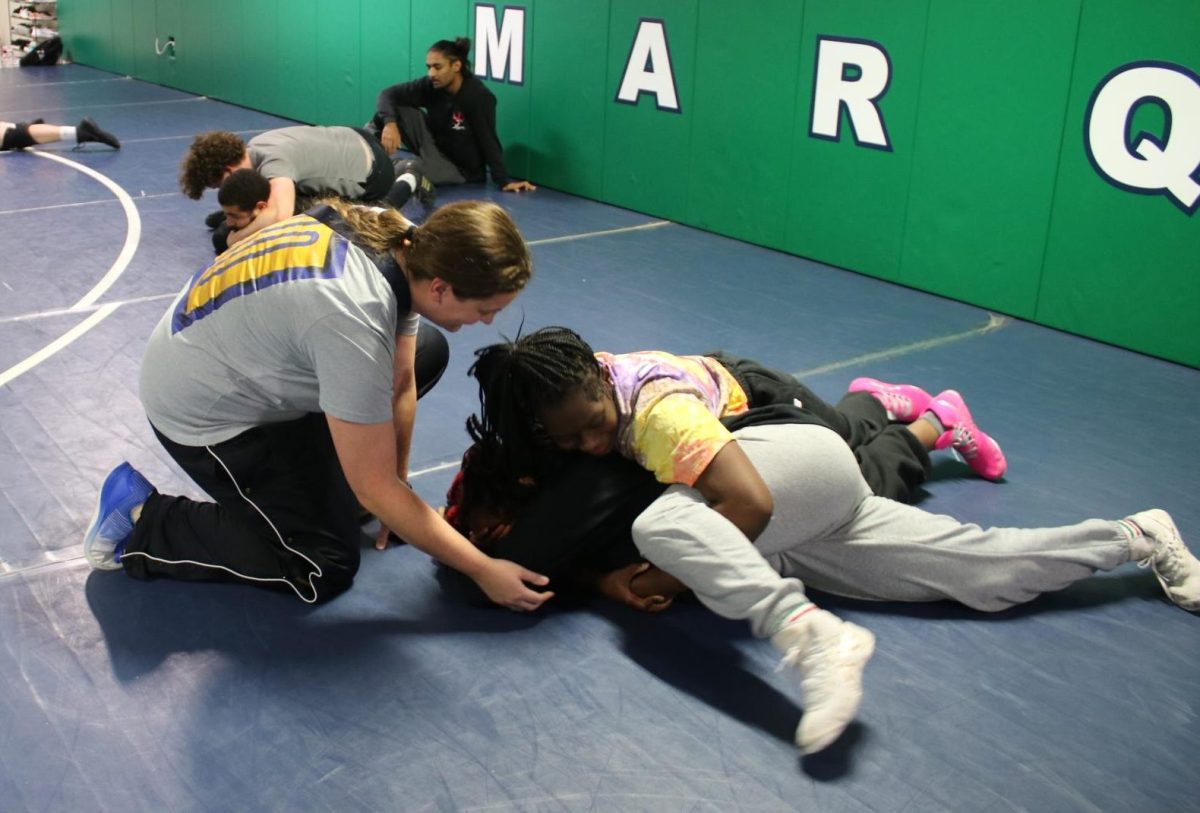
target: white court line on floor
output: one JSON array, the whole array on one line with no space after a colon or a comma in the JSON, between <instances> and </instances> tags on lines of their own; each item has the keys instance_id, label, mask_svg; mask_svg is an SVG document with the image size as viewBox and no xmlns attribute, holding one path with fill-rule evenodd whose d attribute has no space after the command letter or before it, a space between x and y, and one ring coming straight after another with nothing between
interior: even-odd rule
<instances>
[{"instance_id":1,"label":"white court line on floor","mask_svg":"<svg viewBox=\"0 0 1200 813\"><path fill-rule=\"evenodd\" d=\"M106 291L112 286L125 270L135 254L141 233L141 222L139 213L132 199L124 189L106 176L88 167L54 153L34 150L33 155L64 164L94 179L110 190L120 202L125 213L127 221L127 231L125 241L117 258L106 274L81 299L71 306L70 310L80 310L91 305Z\"/></svg>"},{"instance_id":2,"label":"white court line on floor","mask_svg":"<svg viewBox=\"0 0 1200 813\"><path fill-rule=\"evenodd\" d=\"M72 105L62 107L41 108L33 110L0 110L0 119L7 121L20 120L11 118L16 115L31 114L44 117L45 113L53 111L64 111L82 109L89 111L124 107L169 104L187 103L199 101L211 101L206 97L189 97L180 99L158 100L151 100L122 103Z\"/></svg>"},{"instance_id":3,"label":"white court line on floor","mask_svg":"<svg viewBox=\"0 0 1200 813\"><path fill-rule=\"evenodd\" d=\"M107 198L88 201L67 203L36 207L27 207L19 209L0 210L0 215L15 214L88 206L100 204L111 204L120 201L115 201L111 198ZM183 193L177 192L167 192L148 195L143 194L135 199L140 200L178 196Z\"/></svg>"},{"instance_id":4,"label":"white court line on floor","mask_svg":"<svg viewBox=\"0 0 1200 813\"><path fill-rule=\"evenodd\" d=\"M38 351L12 367L0 373L0 388L47 359L85 334L117 310L116 304L102 306L75 327Z\"/></svg>"},{"instance_id":5,"label":"white court line on floor","mask_svg":"<svg viewBox=\"0 0 1200 813\"><path fill-rule=\"evenodd\" d=\"M33 88L40 89L70 85L113 82L119 82L132 81L132 77L128 76L86 80L74 80L58 82L43 82L31 84L15 85L0 85L0 92L11 89Z\"/></svg>"},{"instance_id":6,"label":"white court line on floor","mask_svg":"<svg viewBox=\"0 0 1200 813\"><path fill-rule=\"evenodd\" d=\"M654 229L670 225L674 225L672 221L655 221L650 223L640 224L635 226L623 227L577 235L570 235L554 238L547 238L527 242L531 246L546 245L598 236L605 236L638 231Z\"/></svg>"},{"instance_id":7,"label":"white court line on floor","mask_svg":"<svg viewBox=\"0 0 1200 813\"><path fill-rule=\"evenodd\" d=\"M988 321L980 326L956 333L902 345L793 373L794 377L801 379L850 367L893 359L919 351L927 350L958 342L964 339L980 336L993 332L1012 322L1012 318L990 312Z\"/></svg>"},{"instance_id":8,"label":"white court line on floor","mask_svg":"<svg viewBox=\"0 0 1200 813\"><path fill-rule=\"evenodd\" d=\"M577 240L660 227L666 225L671 225L671 221L658 221L650 223L594 232L590 232L532 241L527 242L531 246L535 246ZM35 320L41 318L55 317L88 309L79 307L78 303L74 306L12 316L0 317L0 324ZM110 303L119 307L127 305L175 297L178 292L152 295ZM164 195L150 195L143 198L160 197ZM82 204L63 204L67 205L84 205ZM172 195L179 193L166 193ZM0 210L0 214L6 214Z\"/></svg>"},{"instance_id":9,"label":"white court line on floor","mask_svg":"<svg viewBox=\"0 0 1200 813\"><path fill-rule=\"evenodd\" d=\"M77 312L88 309L124 272L135 253L140 240L141 226L140 216L129 195L112 180L90 168L52 153L31 150L36 156L63 164L79 171L96 180L113 192L121 203L127 218L127 229L126 238L120 253L109 270L84 297L68 308L68 312ZM103 306L70 331L27 358L0 373L0 388L50 357L86 333L117 309L118 304Z\"/></svg>"},{"instance_id":10,"label":"white court line on floor","mask_svg":"<svg viewBox=\"0 0 1200 813\"><path fill-rule=\"evenodd\" d=\"M193 139L196 134L189 133L189 134L137 139L131 139L121 138L122 145L148 143L174 140ZM240 136L258 134L268 131L264 129L255 129L251 130L228 131Z\"/></svg>"},{"instance_id":11,"label":"white court line on floor","mask_svg":"<svg viewBox=\"0 0 1200 813\"><path fill-rule=\"evenodd\" d=\"M31 313L5 317L0 317L0 324L4 324L28 321L65 315L77 315L86 310L97 310L101 307L113 306L117 308L149 302L171 299L177 296L178 292L172 293L149 295L107 303L103 306L93 305L86 309L60 308Z\"/></svg>"}]
</instances>

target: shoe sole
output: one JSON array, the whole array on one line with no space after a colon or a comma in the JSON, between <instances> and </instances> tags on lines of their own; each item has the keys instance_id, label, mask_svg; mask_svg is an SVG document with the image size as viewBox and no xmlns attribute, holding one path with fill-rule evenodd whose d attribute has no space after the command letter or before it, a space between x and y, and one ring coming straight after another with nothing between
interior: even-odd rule
<instances>
[{"instance_id":1,"label":"shoe sole","mask_svg":"<svg viewBox=\"0 0 1200 813\"><path fill-rule=\"evenodd\" d=\"M100 522L100 515L103 498L103 485L96 499L96 504L83 541L83 550L85 558L93 569L108 571L122 569L122 565L114 559L101 559L92 550L92 546L98 534Z\"/></svg>"},{"instance_id":2,"label":"shoe sole","mask_svg":"<svg viewBox=\"0 0 1200 813\"><path fill-rule=\"evenodd\" d=\"M977 475L991 481L998 481L1003 478L1007 470L1007 461L997 441L978 427L963 397L955 390L949 390L945 393L953 394L954 400L947 401L958 414L961 422L973 428L977 446L977 456L980 451L978 447L982 445L978 439L985 436L994 447L1000 460L1000 470L995 473L988 473L976 468L953 444L949 446ZM935 397L931 403L936 403L939 398ZM953 438L953 429L950 433Z\"/></svg>"},{"instance_id":3,"label":"shoe sole","mask_svg":"<svg viewBox=\"0 0 1200 813\"><path fill-rule=\"evenodd\" d=\"M847 665L856 668L861 685L861 676L867 663L874 654L876 639L873 633L864 628L845 622L849 627L840 646L844 654L848 650ZM862 692L860 688L858 697L850 711L850 715L846 723L826 730L806 744L802 744L797 737L796 743L802 754L809 755L823 750L836 741L855 718L862 701ZM847 644L845 636L853 639Z\"/></svg>"},{"instance_id":4,"label":"shoe sole","mask_svg":"<svg viewBox=\"0 0 1200 813\"><path fill-rule=\"evenodd\" d=\"M1141 513L1144 517L1162 528L1162 532L1173 537L1185 550L1189 550L1184 542L1176 524L1170 514L1162 509L1151 509ZM1200 601L1190 601L1184 598L1178 598L1172 591L1172 586L1158 571L1151 561L1151 569L1159 583L1167 599L1177 606L1189 612L1200 612ZM1157 539L1157 534L1152 537ZM1143 528L1144 534L1147 529Z\"/></svg>"}]
</instances>

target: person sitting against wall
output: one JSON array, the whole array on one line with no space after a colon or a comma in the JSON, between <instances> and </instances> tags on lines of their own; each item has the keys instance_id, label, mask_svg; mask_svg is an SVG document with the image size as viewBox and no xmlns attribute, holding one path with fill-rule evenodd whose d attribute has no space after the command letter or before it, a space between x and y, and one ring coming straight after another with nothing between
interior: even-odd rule
<instances>
[{"instance_id":1,"label":"person sitting against wall","mask_svg":"<svg viewBox=\"0 0 1200 813\"><path fill-rule=\"evenodd\" d=\"M77 149L85 143L92 142L101 143L116 149L120 149L120 143L116 136L102 129L89 117L85 117L75 126L47 124L40 118L27 122L10 122L0 121L0 151L22 150L37 145L63 141L75 142Z\"/></svg>"},{"instance_id":2,"label":"person sitting against wall","mask_svg":"<svg viewBox=\"0 0 1200 813\"><path fill-rule=\"evenodd\" d=\"M286 219L304 209L304 199L333 195L353 201L386 201L399 208L421 185L421 179L411 172L398 174L390 159L373 137L360 129L348 127L295 126L266 131L246 142L230 131L211 131L196 136L182 160L180 187L189 198L199 201L205 189L217 189L237 169L253 169L267 180L271 189L266 207L243 228L230 229L226 212L215 212L205 221L213 231L213 246L218 254L263 228Z\"/></svg>"},{"instance_id":3,"label":"person sitting against wall","mask_svg":"<svg viewBox=\"0 0 1200 813\"><path fill-rule=\"evenodd\" d=\"M489 89L473 74L468 57L471 39L460 37L453 41L441 40L432 45L426 55L427 76L391 86L379 92L375 116L366 128L376 134L384 149L390 154L404 148L419 157L420 171L435 185L444 185L484 182L489 168L493 181L504 191L516 192L536 189L530 182L509 178L495 122L496 99Z\"/></svg>"}]
</instances>

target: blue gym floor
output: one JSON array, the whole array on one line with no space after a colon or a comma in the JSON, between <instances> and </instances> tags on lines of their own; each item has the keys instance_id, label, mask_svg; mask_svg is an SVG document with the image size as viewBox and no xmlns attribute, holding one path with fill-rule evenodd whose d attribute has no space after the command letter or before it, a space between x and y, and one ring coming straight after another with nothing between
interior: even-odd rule
<instances>
[{"instance_id":1,"label":"blue gym floor","mask_svg":"<svg viewBox=\"0 0 1200 813\"><path fill-rule=\"evenodd\" d=\"M113 465L128 458L164 491L196 494L153 439L136 396L137 370L146 336L184 280L212 255L203 220L216 200L189 201L177 190L177 165L193 134L218 127L250 135L287 122L271 116L79 66L0 71L0 119L73 123L88 114L123 139L123 150L53 144L33 153L0 153L0 810L10 811L461 811L975 813L1084 811L1174 813L1200 810L1200 620L1164 601L1153 575L1132 565L993 617L952 606L869 604L818 596L819 601L878 635L859 720L830 751L801 760L790 741L800 715L799 692L766 643L690 601L652 617L601 601L556 604L533 616L461 606L440 595L430 560L413 549L367 550L353 590L320 608L246 586L133 581L118 573L90 572L79 544L100 482ZM796 373L831 400L858 374L963 391L978 421L1005 446L1011 473L999 485L976 479L956 460L940 458L923 507L982 524L1049 525L1161 506L1171 511L1193 549L1200 541L1200 372L825 266L546 189L517 197L478 187L443 193L442 200L487 196L507 206L534 247L535 281L497 324L452 335L452 368L420 406L412 464L419 493L438 505L467 439L462 425L477 396L465 372L475 348L526 327L569 324L601 349L727 350Z\"/></svg>"}]
</instances>

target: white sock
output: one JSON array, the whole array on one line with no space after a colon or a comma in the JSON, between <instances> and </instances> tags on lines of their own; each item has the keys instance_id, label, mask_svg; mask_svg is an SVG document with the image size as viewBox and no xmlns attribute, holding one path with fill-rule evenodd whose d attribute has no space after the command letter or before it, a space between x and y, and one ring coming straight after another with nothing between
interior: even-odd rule
<instances>
[{"instance_id":1,"label":"white sock","mask_svg":"<svg viewBox=\"0 0 1200 813\"><path fill-rule=\"evenodd\" d=\"M1154 556L1157 548L1157 542L1144 533L1140 527L1129 518L1115 521L1128 538L1131 560L1143 560Z\"/></svg>"},{"instance_id":2,"label":"white sock","mask_svg":"<svg viewBox=\"0 0 1200 813\"><path fill-rule=\"evenodd\" d=\"M73 142L77 141L76 126L59 126L59 139L63 141L69 141Z\"/></svg>"},{"instance_id":3,"label":"white sock","mask_svg":"<svg viewBox=\"0 0 1200 813\"><path fill-rule=\"evenodd\" d=\"M404 183L409 187L411 191L415 193L419 183L416 177L413 173L406 172L398 177L396 183Z\"/></svg>"},{"instance_id":4,"label":"white sock","mask_svg":"<svg viewBox=\"0 0 1200 813\"><path fill-rule=\"evenodd\" d=\"M772 642L781 653L786 654L792 647L803 646L807 638L807 626L794 626L801 618L818 609L812 602L806 602L793 608L784 615L782 621L777 629L770 637Z\"/></svg>"}]
</instances>

